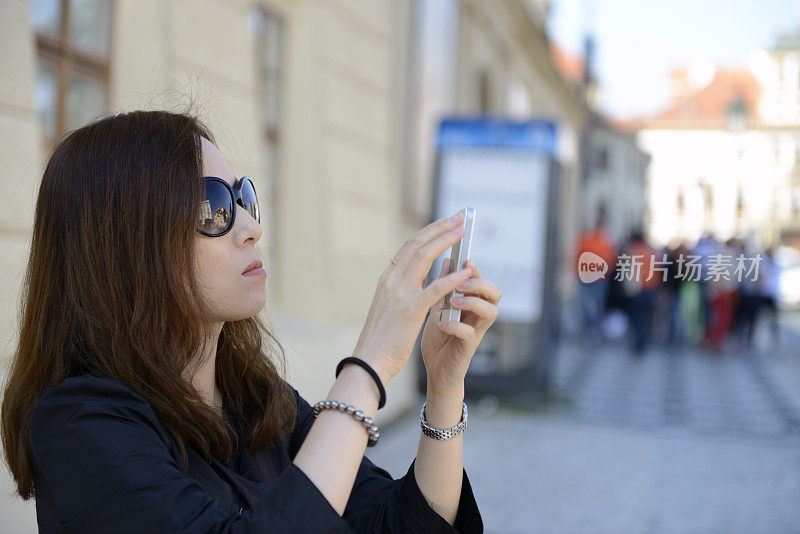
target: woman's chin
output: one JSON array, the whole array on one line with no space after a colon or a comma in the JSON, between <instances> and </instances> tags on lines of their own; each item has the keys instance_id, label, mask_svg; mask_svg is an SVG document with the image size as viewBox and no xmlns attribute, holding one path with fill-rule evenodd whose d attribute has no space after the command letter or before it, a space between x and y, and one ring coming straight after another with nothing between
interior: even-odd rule
<instances>
[{"instance_id":1,"label":"woman's chin","mask_svg":"<svg viewBox=\"0 0 800 534\"><path fill-rule=\"evenodd\" d=\"M217 317L223 318L222 321L227 322L237 321L247 319L255 316L262 311L266 303L266 299L262 298L256 299L251 297L245 301L240 301L235 309L230 309L218 312Z\"/></svg>"},{"instance_id":2,"label":"woman's chin","mask_svg":"<svg viewBox=\"0 0 800 534\"><path fill-rule=\"evenodd\" d=\"M266 294L264 293L262 297L252 299L253 301L250 306L247 306L243 311L244 315L241 319L249 318L254 316L261 312L264 308L266 303Z\"/></svg>"}]
</instances>

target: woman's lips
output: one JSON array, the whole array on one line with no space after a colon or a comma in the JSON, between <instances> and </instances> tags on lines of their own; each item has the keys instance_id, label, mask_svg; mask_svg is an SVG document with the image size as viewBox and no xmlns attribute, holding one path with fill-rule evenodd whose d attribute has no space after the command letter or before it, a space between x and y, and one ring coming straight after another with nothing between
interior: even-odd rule
<instances>
[{"instance_id":1,"label":"woman's lips","mask_svg":"<svg viewBox=\"0 0 800 534\"><path fill-rule=\"evenodd\" d=\"M247 276L258 276L267 275L260 260L256 260L249 264L242 275Z\"/></svg>"}]
</instances>

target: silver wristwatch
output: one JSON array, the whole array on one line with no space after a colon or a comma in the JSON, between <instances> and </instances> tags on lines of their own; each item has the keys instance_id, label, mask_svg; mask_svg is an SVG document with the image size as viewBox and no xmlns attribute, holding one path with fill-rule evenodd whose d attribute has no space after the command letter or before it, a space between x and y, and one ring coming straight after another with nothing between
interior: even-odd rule
<instances>
[{"instance_id":1,"label":"silver wristwatch","mask_svg":"<svg viewBox=\"0 0 800 534\"><path fill-rule=\"evenodd\" d=\"M448 440L456 437L464 431L467 427L468 412L466 403L462 402L463 405L461 421L453 427L446 429L438 429L428 426L426 418L426 403L423 404L420 414L420 423L422 431L425 435L437 440Z\"/></svg>"}]
</instances>

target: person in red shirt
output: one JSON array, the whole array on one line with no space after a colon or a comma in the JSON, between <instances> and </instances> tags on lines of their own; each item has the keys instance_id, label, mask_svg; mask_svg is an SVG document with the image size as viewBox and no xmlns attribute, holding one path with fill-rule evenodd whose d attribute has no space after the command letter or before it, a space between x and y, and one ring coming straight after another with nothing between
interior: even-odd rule
<instances>
[{"instance_id":1,"label":"person in red shirt","mask_svg":"<svg viewBox=\"0 0 800 534\"><path fill-rule=\"evenodd\" d=\"M611 278L616 262L616 247L612 238L605 228L605 216L602 210L597 218L595 228L586 231L580 236L574 263L579 280L578 296L582 318L585 338L596 342L602 338L600 326L606 307L606 302ZM599 279L591 281L581 280L581 265L583 254L588 252L600 257L607 267L604 273Z\"/></svg>"}]
</instances>

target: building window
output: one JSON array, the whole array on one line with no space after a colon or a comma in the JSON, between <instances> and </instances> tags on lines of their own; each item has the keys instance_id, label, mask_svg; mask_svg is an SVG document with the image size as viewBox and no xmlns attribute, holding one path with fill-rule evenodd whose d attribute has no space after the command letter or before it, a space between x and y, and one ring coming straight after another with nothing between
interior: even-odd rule
<instances>
[{"instance_id":1,"label":"building window","mask_svg":"<svg viewBox=\"0 0 800 534\"><path fill-rule=\"evenodd\" d=\"M702 184L701 186L704 196L704 207L706 214L711 214L713 211L714 200L713 197L713 191L712 187L708 184Z\"/></svg>"},{"instance_id":2,"label":"building window","mask_svg":"<svg viewBox=\"0 0 800 534\"><path fill-rule=\"evenodd\" d=\"M528 117L531 112L531 100L530 93L524 83L514 79L507 87L508 114L512 117L523 119Z\"/></svg>"},{"instance_id":3,"label":"building window","mask_svg":"<svg viewBox=\"0 0 800 534\"><path fill-rule=\"evenodd\" d=\"M800 220L800 186L792 187L791 204L791 217L794 222Z\"/></svg>"},{"instance_id":4,"label":"building window","mask_svg":"<svg viewBox=\"0 0 800 534\"><path fill-rule=\"evenodd\" d=\"M737 192L736 216L743 219L745 210L745 203L743 190L741 186L739 186Z\"/></svg>"},{"instance_id":5,"label":"building window","mask_svg":"<svg viewBox=\"0 0 800 534\"><path fill-rule=\"evenodd\" d=\"M110 49L110 31L112 11L112 0L30 0L29 5L31 22L36 38L37 63L34 96L37 113L42 135L42 145L48 149L64 134L104 115L107 111Z\"/></svg>"},{"instance_id":6,"label":"building window","mask_svg":"<svg viewBox=\"0 0 800 534\"><path fill-rule=\"evenodd\" d=\"M609 155L607 147L599 147L597 153L597 168L601 170L607 170L609 165Z\"/></svg>"}]
</instances>

